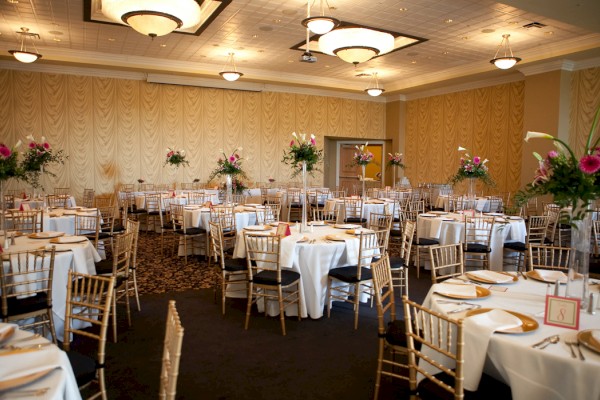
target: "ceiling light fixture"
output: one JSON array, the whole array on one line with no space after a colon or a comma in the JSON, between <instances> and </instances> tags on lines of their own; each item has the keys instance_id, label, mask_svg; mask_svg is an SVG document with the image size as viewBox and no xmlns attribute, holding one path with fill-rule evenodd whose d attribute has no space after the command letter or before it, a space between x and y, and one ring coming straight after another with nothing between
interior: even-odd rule
<instances>
[{"instance_id":1,"label":"ceiling light fixture","mask_svg":"<svg viewBox=\"0 0 600 400\"><path fill-rule=\"evenodd\" d=\"M35 33L30 33L28 28L24 27L20 27L21 31L17 31L16 33L22 36L20 50L9 50L9 53L13 55L18 61L25 63L33 63L43 56L37 52L38 51L33 41L33 38L40 38L39 34ZM34 52L27 51L26 41L28 38L32 40L32 43L36 51Z\"/></svg>"},{"instance_id":2,"label":"ceiling light fixture","mask_svg":"<svg viewBox=\"0 0 600 400\"><path fill-rule=\"evenodd\" d=\"M506 34L502 35L502 39L503 38L498 48L494 57L490 62L500 69L509 69L522 60L520 59L522 58L514 57L512 50L509 43L510 34ZM498 57L498 54L503 47L504 49L504 56Z\"/></svg>"},{"instance_id":3,"label":"ceiling light fixture","mask_svg":"<svg viewBox=\"0 0 600 400\"><path fill-rule=\"evenodd\" d=\"M381 87L380 86L378 80L378 72L373 72L371 80L368 86L364 91L371 96L375 97L381 95L385 90Z\"/></svg>"},{"instance_id":4,"label":"ceiling light fixture","mask_svg":"<svg viewBox=\"0 0 600 400\"><path fill-rule=\"evenodd\" d=\"M130 26L138 32L151 37L162 36L180 28L187 28L198 24L201 18L201 10L198 2L194 0L178 0L177 2L165 0L102 0L102 13L107 17L115 21L124 23Z\"/></svg>"},{"instance_id":5,"label":"ceiling light fixture","mask_svg":"<svg viewBox=\"0 0 600 400\"><path fill-rule=\"evenodd\" d=\"M234 53L229 53L227 62L223 69L223 71L219 73L225 80L230 81L235 81L241 77L243 73L237 71L234 58Z\"/></svg>"},{"instance_id":6,"label":"ceiling light fixture","mask_svg":"<svg viewBox=\"0 0 600 400\"><path fill-rule=\"evenodd\" d=\"M326 54L338 56L342 60L356 65L369 60L376 56L384 54L393 50L394 46L394 37L389 33L372 29L349 26L338 28L326 34L319 37L319 47L322 52Z\"/></svg>"},{"instance_id":7,"label":"ceiling light fixture","mask_svg":"<svg viewBox=\"0 0 600 400\"><path fill-rule=\"evenodd\" d=\"M303 26L307 27L311 31L316 34L322 35L329 32L333 29L340 25L340 21L336 18L325 16L325 3L329 9L329 6L327 0L320 0L320 6L321 16L310 17L311 0L307 0L307 17L301 22Z\"/></svg>"}]
</instances>

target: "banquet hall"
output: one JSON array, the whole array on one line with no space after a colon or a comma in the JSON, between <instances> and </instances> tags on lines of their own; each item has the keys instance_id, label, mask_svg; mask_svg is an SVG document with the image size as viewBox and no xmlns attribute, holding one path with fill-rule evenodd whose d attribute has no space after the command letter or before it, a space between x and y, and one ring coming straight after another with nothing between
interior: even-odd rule
<instances>
[{"instance_id":1,"label":"banquet hall","mask_svg":"<svg viewBox=\"0 0 600 400\"><path fill-rule=\"evenodd\" d=\"M510 294L551 294L547 282L532 290L535 279L527 278L531 216L551 215L557 218L545 244L574 248L579 230L560 220L560 211L578 207L550 191L543 192L530 184L549 182L556 150L562 154L566 146L575 149L572 158L599 158L587 139L600 110L600 2L559 0L8 0L0 2L0 144L21 161L34 145L48 145L51 162L28 172L19 166L13 176L0 169L2 231L18 230L16 212L44 207L44 230L75 235L76 205L99 210L100 199L111 198L115 226L121 224L124 232L128 219L139 221L135 297L126 296L130 309L118 305L117 320L109 324L106 347L106 394L108 398L148 398L158 395L168 302L175 299L184 332L176 398L410 398L409 382L377 376L380 333L376 295L371 292L369 301L346 302L330 300L332 271L359 261L363 235L335 242L334 228L316 226L333 209L337 223L352 229L370 226L369 217L381 214L393 214L384 253L407 259L402 267L411 290L394 293L399 318L406 315L402 295L443 315L449 310L438 305L431 246L465 243L468 210L474 215L497 217L487 256L483 256L482 270L515 273L520 289L505 282L506 294L490 288L491 296L479 308L509 308ZM219 289L221 274L206 254L213 251L210 207L236 202L231 251L222 257L246 261L245 233L268 226L258 210L272 201L281 203L275 223L289 222L295 244L286 248L281 238L281 263L298 274L298 292L305 293L285 314L268 308L249 311L243 288L241 297ZM520 311L532 316L539 328L523 335L493 334L484 371L512 390L512 398L570 398L559 390L553 391L553 379L576 395L600 394L578 390L600 371L600 352L581 345L587 360L575 367L564 337L545 351L567 370L573 366L577 383L544 370L529 380L518 380L497 353L522 349L556 332L528 305ZM90 275L102 275L101 265L113 265L110 257L120 232L97 238L85 260L64 270L59 282L68 280L67 269L89 270ZM599 242L595 221L589 221L584 292L589 298L579 296L587 306L599 290ZM418 196L425 208L415 213L412 252L402 250L408 216L398 211L403 198ZM315 149L316 162L303 172L294 145ZM489 181L460 175L465 162L484 165ZM598 331L599 319L582 309L577 331ZM581 198L598 213L596 182L589 191L580 185ZM353 198L364 202L358 221L352 221L347 203ZM520 203L518 192L538 194L533 211ZM184 235L178 236L173 205L180 205ZM64 325L66 288L56 292L63 315L56 327ZM525 139L528 132L547 133L565 145L552 140ZM525 242L518 256L507 257L507 244ZM317 33L313 20L332 24L329 31ZM57 212L48 199L54 195L65 201ZM153 217L147 210L156 194L160 203ZM455 196L472 201L458 212ZM55 274L66 254L57 252ZM191 192L202 194L202 201L193 203ZM319 229L332 229L332 235L318 236ZM523 368L539 360L532 357L522 363ZM386 258L369 255L372 264ZM359 155L370 154L368 162L362 163ZM0 365L0 399L4 374ZM238 171L224 172L230 162ZM586 176L596 177L600 164ZM567 296L565 284L557 292Z\"/></svg>"}]
</instances>

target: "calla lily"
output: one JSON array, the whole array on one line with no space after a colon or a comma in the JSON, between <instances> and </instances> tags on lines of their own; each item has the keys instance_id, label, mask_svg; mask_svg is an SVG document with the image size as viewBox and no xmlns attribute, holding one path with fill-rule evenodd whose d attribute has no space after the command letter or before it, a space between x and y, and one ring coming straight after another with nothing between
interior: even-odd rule
<instances>
[{"instance_id":1,"label":"calla lily","mask_svg":"<svg viewBox=\"0 0 600 400\"><path fill-rule=\"evenodd\" d=\"M25 138L31 141L34 141L35 140L33 136L34 135L29 135Z\"/></svg>"},{"instance_id":2,"label":"calla lily","mask_svg":"<svg viewBox=\"0 0 600 400\"><path fill-rule=\"evenodd\" d=\"M458 149L458 151L463 151L467 150L467 149L461 146L459 146Z\"/></svg>"},{"instance_id":3,"label":"calla lily","mask_svg":"<svg viewBox=\"0 0 600 400\"><path fill-rule=\"evenodd\" d=\"M532 131L528 131L524 140L527 142L531 139L540 138L553 140L555 138L551 135L544 133L536 132Z\"/></svg>"},{"instance_id":4,"label":"calla lily","mask_svg":"<svg viewBox=\"0 0 600 400\"><path fill-rule=\"evenodd\" d=\"M17 148L21 146L22 142L21 140L20 140L16 143L15 148Z\"/></svg>"}]
</instances>

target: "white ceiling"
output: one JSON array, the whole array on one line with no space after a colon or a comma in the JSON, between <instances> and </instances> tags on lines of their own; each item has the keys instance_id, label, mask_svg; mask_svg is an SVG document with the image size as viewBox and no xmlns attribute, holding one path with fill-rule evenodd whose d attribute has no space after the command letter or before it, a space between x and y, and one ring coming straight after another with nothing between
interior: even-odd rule
<instances>
[{"instance_id":1,"label":"white ceiling","mask_svg":"<svg viewBox=\"0 0 600 400\"><path fill-rule=\"evenodd\" d=\"M488 62L494 55L504 33L509 33L513 53L524 60L517 67L558 59L578 60L600 57L600 0L507 0L503 3L487 0L329 0L330 14L341 20L425 38L427 42L382 56L355 67L335 57L319 54L317 63L298 62L302 53L289 48L305 40L306 30L299 22L306 17L306 0L235 0L198 36L172 33L152 40L124 26L84 22L84 0L0 0L0 51L5 59L11 59L7 51L18 47L20 38L15 32L24 26L41 36L35 43L43 58L37 62L106 67L138 71L193 75L218 79L229 52L234 51L238 69L245 74L239 82L263 82L360 92L367 86L369 79L356 77L359 73L377 72L388 94L409 93L424 85L451 80L457 81L469 76L492 78L517 72L498 70ZM523 28L531 22L546 24L543 28Z\"/></svg>"}]
</instances>

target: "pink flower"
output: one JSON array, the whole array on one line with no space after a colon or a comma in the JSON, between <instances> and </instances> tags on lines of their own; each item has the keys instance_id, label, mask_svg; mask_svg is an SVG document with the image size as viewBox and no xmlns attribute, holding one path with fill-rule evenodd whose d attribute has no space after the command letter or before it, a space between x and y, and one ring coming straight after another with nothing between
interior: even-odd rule
<instances>
[{"instance_id":1,"label":"pink flower","mask_svg":"<svg viewBox=\"0 0 600 400\"><path fill-rule=\"evenodd\" d=\"M172 157L174 155L174 151L170 151L167 155L167 157Z\"/></svg>"},{"instance_id":2,"label":"pink flower","mask_svg":"<svg viewBox=\"0 0 600 400\"><path fill-rule=\"evenodd\" d=\"M32 149L36 147L36 143L34 142L30 142L29 144L29 148L30 148Z\"/></svg>"},{"instance_id":3,"label":"pink flower","mask_svg":"<svg viewBox=\"0 0 600 400\"><path fill-rule=\"evenodd\" d=\"M4 158L6 159L10 157L12 153L10 149L7 147L3 145L1 146L0 147L0 155Z\"/></svg>"},{"instance_id":4,"label":"pink flower","mask_svg":"<svg viewBox=\"0 0 600 400\"><path fill-rule=\"evenodd\" d=\"M316 141L315 138L311 138L310 141L312 145L316 145Z\"/></svg>"},{"instance_id":5,"label":"pink flower","mask_svg":"<svg viewBox=\"0 0 600 400\"><path fill-rule=\"evenodd\" d=\"M464 157L463 159L462 157L460 160L461 165L464 165L465 161Z\"/></svg>"},{"instance_id":6,"label":"pink flower","mask_svg":"<svg viewBox=\"0 0 600 400\"><path fill-rule=\"evenodd\" d=\"M558 152L554 150L552 150L548 152L548 158L552 159L558 157Z\"/></svg>"},{"instance_id":7,"label":"pink flower","mask_svg":"<svg viewBox=\"0 0 600 400\"><path fill-rule=\"evenodd\" d=\"M549 180L549 166L547 160L543 160L539 162L539 167L534 178L532 185L535 186L536 184L540 184Z\"/></svg>"},{"instance_id":8,"label":"pink flower","mask_svg":"<svg viewBox=\"0 0 600 400\"><path fill-rule=\"evenodd\" d=\"M236 160L235 155L234 157L233 155L229 157L229 162L234 163Z\"/></svg>"},{"instance_id":9,"label":"pink flower","mask_svg":"<svg viewBox=\"0 0 600 400\"><path fill-rule=\"evenodd\" d=\"M44 142L43 145L44 149L49 149L50 147L50 146L48 142Z\"/></svg>"},{"instance_id":10,"label":"pink flower","mask_svg":"<svg viewBox=\"0 0 600 400\"><path fill-rule=\"evenodd\" d=\"M475 165L479 165L481 160L480 161L480 157L476 156L473 158L473 162Z\"/></svg>"},{"instance_id":11,"label":"pink flower","mask_svg":"<svg viewBox=\"0 0 600 400\"><path fill-rule=\"evenodd\" d=\"M579 163L579 167L581 171L587 174L594 174L600 170L600 157L596 155L589 155L582 157Z\"/></svg>"},{"instance_id":12,"label":"pink flower","mask_svg":"<svg viewBox=\"0 0 600 400\"><path fill-rule=\"evenodd\" d=\"M293 147L295 143L294 140L291 140L290 145L290 147Z\"/></svg>"}]
</instances>

